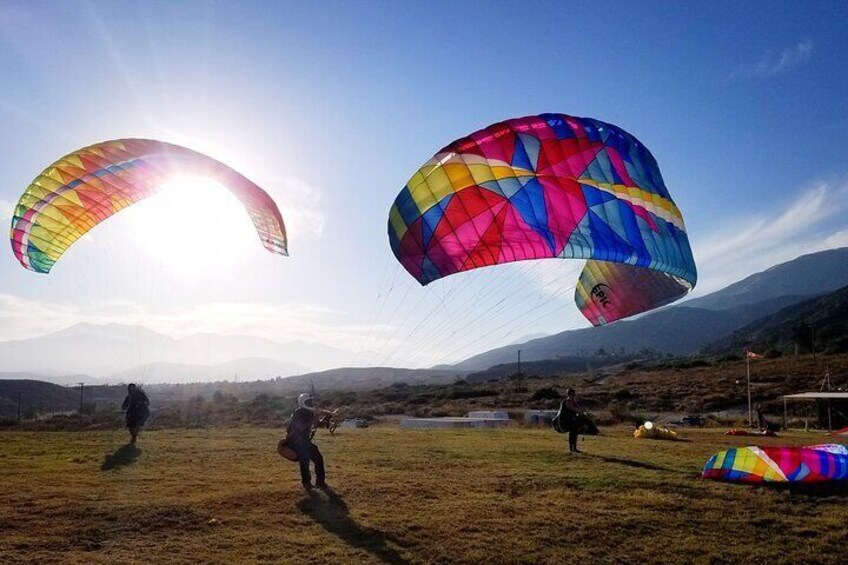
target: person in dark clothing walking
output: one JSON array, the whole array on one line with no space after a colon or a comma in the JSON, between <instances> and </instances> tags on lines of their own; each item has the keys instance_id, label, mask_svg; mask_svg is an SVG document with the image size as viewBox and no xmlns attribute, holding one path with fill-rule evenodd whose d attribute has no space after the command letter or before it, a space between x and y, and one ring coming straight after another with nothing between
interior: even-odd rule
<instances>
[{"instance_id":1,"label":"person in dark clothing walking","mask_svg":"<svg viewBox=\"0 0 848 565\"><path fill-rule=\"evenodd\" d=\"M316 426L316 412L313 399L310 394L303 393L298 396L298 407L292 414L287 430L287 444L297 453L303 487L307 490L312 489L311 475L309 465L311 460L314 463L317 487L323 489L328 488L325 479L325 470L323 457L319 449L312 441L313 431Z\"/></svg>"},{"instance_id":2,"label":"person in dark clothing walking","mask_svg":"<svg viewBox=\"0 0 848 565\"><path fill-rule=\"evenodd\" d=\"M761 404L757 403L755 407L756 415L757 415L758 427L760 431L768 431L768 423L765 417L763 409Z\"/></svg>"},{"instance_id":3,"label":"person in dark clothing walking","mask_svg":"<svg viewBox=\"0 0 848 565\"><path fill-rule=\"evenodd\" d=\"M569 388L566 392L566 397L561 406L562 417L569 422L569 435L568 439L570 452L575 452L579 453L577 446L577 440L581 425L580 419L582 415L582 409L576 399L576 393L574 389Z\"/></svg>"},{"instance_id":4,"label":"person in dark clothing walking","mask_svg":"<svg viewBox=\"0 0 848 565\"><path fill-rule=\"evenodd\" d=\"M129 431L131 435L131 444L135 444L139 432L149 415L149 400L146 393L134 384L130 383L127 388L128 393L122 404L122 410L126 411L126 427Z\"/></svg>"}]
</instances>

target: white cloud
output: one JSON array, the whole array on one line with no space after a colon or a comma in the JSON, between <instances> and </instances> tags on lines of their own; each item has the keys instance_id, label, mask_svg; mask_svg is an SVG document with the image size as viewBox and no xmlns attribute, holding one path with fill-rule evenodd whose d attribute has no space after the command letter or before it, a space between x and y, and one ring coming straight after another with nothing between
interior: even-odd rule
<instances>
[{"instance_id":1,"label":"white cloud","mask_svg":"<svg viewBox=\"0 0 848 565\"><path fill-rule=\"evenodd\" d=\"M15 206L12 202L0 199L0 220L4 223L11 221L12 214Z\"/></svg>"},{"instance_id":2,"label":"white cloud","mask_svg":"<svg viewBox=\"0 0 848 565\"><path fill-rule=\"evenodd\" d=\"M294 233L299 237L307 235L321 236L324 228L325 218L322 206L322 190L302 180L293 178L278 178L265 181L263 187L277 203L281 211L290 239Z\"/></svg>"},{"instance_id":3,"label":"white cloud","mask_svg":"<svg viewBox=\"0 0 848 565\"><path fill-rule=\"evenodd\" d=\"M812 41L806 40L784 49L779 53L769 50L764 53L758 61L741 65L731 73L730 79L751 78L766 78L789 71L808 61L811 57L814 45Z\"/></svg>"},{"instance_id":4,"label":"white cloud","mask_svg":"<svg viewBox=\"0 0 848 565\"><path fill-rule=\"evenodd\" d=\"M783 209L756 212L751 215L733 218L726 224L719 226L709 234L692 241L700 279L696 291L700 295L717 290L744 277L801 255L848 245L848 229L844 229L845 224L833 225L848 216L848 182L819 181L803 191L801 195Z\"/></svg>"},{"instance_id":5,"label":"white cloud","mask_svg":"<svg viewBox=\"0 0 848 565\"><path fill-rule=\"evenodd\" d=\"M384 324L367 325L343 322L348 314L317 305L249 303L211 303L188 307L154 311L132 302L115 300L90 307L25 299L11 294L0 294L0 341L30 338L52 333L79 323L139 325L175 337L182 337L193 334L206 333L260 337L279 342L297 341L319 343L343 350L351 350L351 344L362 343L364 337L389 332L392 328Z\"/></svg>"},{"instance_id":6,"label":"white cloud","mask_svg":"<svg viewBox=\"0 0 848 565\"><path fill-rule=\"evenodd\" d=\"M76 308L69 305L52 304L24 299L10 294L0 294L0 318L3 322L0 326L0 341L23 339L49 333L69 326L75 323Z\"/></svg>"}]
</instances>

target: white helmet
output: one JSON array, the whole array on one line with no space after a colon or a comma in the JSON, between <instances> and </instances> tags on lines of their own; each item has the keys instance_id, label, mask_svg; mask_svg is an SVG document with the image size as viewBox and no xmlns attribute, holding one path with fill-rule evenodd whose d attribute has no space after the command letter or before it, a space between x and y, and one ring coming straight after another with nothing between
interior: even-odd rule
<instances>
[{"instance_id":1,"label":"white helmet","mask_svg":"<svg viewBox=\"0 0 848 565\"><path fill-rule=\"evenodd\" d=\"M298 397L297 403L299 408L304 408L308 410L314 410L313 403L313 396L308 393L301 393Z\"/></svg>"}]
</instances>

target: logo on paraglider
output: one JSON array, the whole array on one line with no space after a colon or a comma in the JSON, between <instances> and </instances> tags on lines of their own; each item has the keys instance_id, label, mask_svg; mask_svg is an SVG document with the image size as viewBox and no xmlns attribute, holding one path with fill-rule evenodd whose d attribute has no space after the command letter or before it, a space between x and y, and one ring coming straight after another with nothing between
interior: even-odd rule
<instances>
[{"instance_id":1,"label":"logo on paraglider","mask_svg":"<svg viewBox=\"0 0 848 565\"><path fill-rule=\"evenodd\" d=\"M600 282L591 289L590 293L594 301L606 308L611 306L611 302L612 292L609 286Z\"/></svg>"}]
</instances>

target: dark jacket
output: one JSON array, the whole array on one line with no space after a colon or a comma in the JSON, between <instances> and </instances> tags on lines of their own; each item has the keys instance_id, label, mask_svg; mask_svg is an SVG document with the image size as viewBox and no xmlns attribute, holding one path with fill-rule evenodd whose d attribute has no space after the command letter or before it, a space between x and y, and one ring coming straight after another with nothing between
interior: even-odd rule
<instances>
[{"instance_id":1,"label":"dark jacket","mask_svg":"<svg viewBox=\"0 0 848 565\"><path fill-rule=\"evenodd\" d=\"M149 414L149 400L146 394L141 389L137 389L132 393L127 395L122 405L122 410L126 410L126 419L127 427L133 428L142 426L146 420Z\"/></svg>"},{"instance_id":2,"label":"dark jacket","mask_svg":"<svg viewBox=\"0 0 848 565\"><path fill-rule=\"evenodd\" d=\"M297 408L292 414L288 427L287 435L290 441L301 443L309 443L311 440L311 433L314 421L314 413L306 408Z\"/></svg>"}]
</instances>

